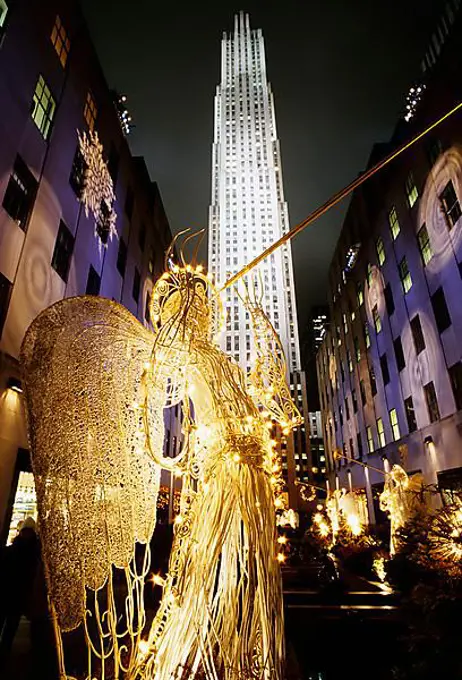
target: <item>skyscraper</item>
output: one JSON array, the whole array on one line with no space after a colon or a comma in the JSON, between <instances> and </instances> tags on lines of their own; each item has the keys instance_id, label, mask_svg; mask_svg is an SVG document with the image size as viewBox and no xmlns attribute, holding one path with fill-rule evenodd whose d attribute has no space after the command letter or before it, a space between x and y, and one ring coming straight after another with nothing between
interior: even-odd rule
<instances>
[{"instance_id":1,"label":"skyscraper","mask_svg":"<svg viewBox=\"0 0 462 680\"><path fill-rule=\"evenodd\" d=\"M218 284L222 284L289 229L288 207L284 197L280 149L277 133L273 95L267 79L263 31L250 29L249 16L241 12L234 20L234 33L223 35L221 57L221 82L215 94L214 137L212 156L212 196L209 217L209 250L208 267ZM306 399L303 376L301 369L291 249L288 243L259 264L259 279L264 288L264 308L280 337L285 354L292 391L302 413L306 413ZM225 291L226 327L221 339L222 349L234 356L245 371L251 366L253 342L248 315L239 300L236 286ZM296 443L294 457L290 454L291 444L283 455L283 468L290 485L295 475L302 478L308 475L308 446L304 425L295 436Z\"/></svg>"}]
</instances>

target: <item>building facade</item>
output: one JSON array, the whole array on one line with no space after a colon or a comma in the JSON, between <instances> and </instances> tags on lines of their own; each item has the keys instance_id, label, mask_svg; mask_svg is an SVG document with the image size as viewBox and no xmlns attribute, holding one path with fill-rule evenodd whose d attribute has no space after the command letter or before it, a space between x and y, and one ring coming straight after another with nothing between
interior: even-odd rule
<instances>
[{"instance_id":1,"label":"building facade","mask_svg":"<svg viewBox=\"0 0 462 680\"><path fill-rule=\"evenodd\" d=\"M220 285L289 230L288 208L284 196L280 148L277 133L273 95L267 79L264 41L262 31L251 29L248 15L241 13L234 18L234 31L223 36L221 47L221 82L216 91L214 113L214 139L212 151L212 191L209 220L208 269ZM291 249L288 243L269 256L258 268L258 285L263 287L265 309L281 340L286 358L293 394L303 413L306 405L305 384L301 368ZM246 372L251 368L253 356L253 342L248 315L239 300L237 287L226 289L223 302L226 314L226 324L221 340L222 349L233 357ZM295 459L290 451L291 443L283 453L284 472L289 482L294 482L294 475L304 476L308 469L308 444L304 425L296 435Z\"/></svg>"},{"instance_id":2,"label":"building facade","mask_svg":"<svg viewBox=\"0 0 462 680\"><path fill-rule=\"evenodd\" d=\"M448 490L462 487L462 290L462 120L460 112L445 121L404 154L357 189L352 198L331 265L329 301L331 325L317 355L317 365L330 486L365 488L367 495L371 522L380 518L377 496L383 487L383 473L392 463L402 464L409 473L421 472L428 484L437 483ZM440 43L438 61L427 67L411 112L407 107L389 144L375 146L370 161L371 166L453 108L461 100L462 62L459 48L461 31L460 18L456 14L459 2L449 2L444 9L445 24L451 28ZM369 464L369 470L354 464L355 459ZM344 457L334 456L335 450Z\"/></svg>"},{"instance_id":3,"label":"building facade","mask_svg":"<svg viewBox=\"0 0 462 680\"><path fill-rule=\"evenodd\" d=\"M2 103L0 126L0 527L2 542L6 541L12 518L16 521L31 509L34 498L33 484L27 474L30 469L21 390L18 355L25 332L38 313L61 298L85 294L101 295L122 303L143 323L149 326L149 302L153 281L162 270L164 253L171 240L170 230L157 185L150 180L143 158L132 158L124 135L128 126L122 126L120 107L116 107L103 75L78 4L72 0L45 3L11 2L1 0L0 5L0 96ZM102 147L100 156L106 161L114 196L112 208L116 216L112 235L107 221L109 217L101 204L99 218L85 208L82 199L84 189L89 189L89 166L82 153L77 136L97 132ZM178 434L167 439L170 449Z\"/></svg>"}]
</instances>

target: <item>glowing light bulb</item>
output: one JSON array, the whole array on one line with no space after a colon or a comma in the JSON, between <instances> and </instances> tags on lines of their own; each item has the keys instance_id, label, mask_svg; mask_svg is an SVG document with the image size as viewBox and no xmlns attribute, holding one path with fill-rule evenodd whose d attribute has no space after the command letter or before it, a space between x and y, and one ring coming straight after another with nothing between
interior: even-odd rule
<instances>
[{"instance_id":1,"label":"glowing light bulb","mask_svg":"<svg viewBox=\"0 0 462 680\"><path fill-rule=\"evenodd\" d=\"M182 518L181 514L177 514L179 515L176 515L174 520L175 524L181 524L183 521L183 516Z\"/></svg>"},{"instance_id":2,"label":"glowing light bulb","mask_svg":"<svg viewBox=\"0 0 462 680\"><path fill-rule=\"evenodd\" d=\"M159 575L161 574L154 574L152 580L153 584L157 585L162 587L165 586L165 580Z\"/></svg>"},{"instance_id":3,"label":"glowing light bulb","mask_svg":"<svg viewBox=\"0 0 462 680\"><path fill-rule=\"evenodd\" d=\"M285 562L286 558L286 556L282 553L278 553L277 555L277 559L279 563L281 563Z\"/></svg>"},{"instance_id":4,"label":"glowing light bulb","mask_svg":"<svg viewBox=\"0 0 462 680\"><path fill-rule=\"evenodd\" d=\"M288 540L287 537L288 536L282 535L278 537L277 542L282 545L286 544Z\"/></svg>"},{"instance_id":5,"label":"glowing light bulb","mask_svg":"<svg viewBox=\"0 0 462 680\"><path fill-rule=\"evenodd\" d=\"M241 459L239 455L237 454L236 453L233 457L233 461L237 463L239 463Z\"/></svg>"},{"instance_id":6,"label":"glowing light bulb","mask_svg":"<svg viewBox=\"0 0 462 680\"><path fill-rule=\"evenodd\" d=\"M150 648L149 643L145 640L141 639L138 643L138 648L139 652L142 656L146 656L148 653Z\"/></svg>"}]
</instances>

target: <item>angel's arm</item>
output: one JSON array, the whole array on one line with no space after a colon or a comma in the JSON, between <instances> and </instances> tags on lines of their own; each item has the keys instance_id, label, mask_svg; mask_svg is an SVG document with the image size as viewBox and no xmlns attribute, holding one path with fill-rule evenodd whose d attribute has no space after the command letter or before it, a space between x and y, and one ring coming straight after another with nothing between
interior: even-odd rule
<instances>
[{"instance_id":1,"label":"angel's arm","mask_svg":"<svg viewBox=\"0 0 462 680\"><path fill-rule=\"evenodd\" d=\"M301 424L302 418L291 396L286 379L286 367L283 349L279 337L263 309L254 287L253 296L246 288L246 295L242 298L250 317L255 344L256 360L249 377L251 387L257 400L268 410L271 415L286 431Z\"/></svg>"}]
</instances>

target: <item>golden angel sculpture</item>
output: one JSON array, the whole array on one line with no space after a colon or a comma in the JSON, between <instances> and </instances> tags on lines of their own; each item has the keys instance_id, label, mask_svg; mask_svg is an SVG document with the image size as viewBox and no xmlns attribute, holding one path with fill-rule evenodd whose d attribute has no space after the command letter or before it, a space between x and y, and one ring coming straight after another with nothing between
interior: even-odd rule
<instances>
[{"instance_id":1,"label":"golden angel sculpture","mask_svg":"<svg viewBox=\"0 0 462 680\"><path fill-rule=\"evenodd\" d=\"M427 501L422 474L416 474L410 477L400 465L394 464L390 472L386 473L384 489L380 496L380 509L388 513L390 520L390 555L395 554L399 548L398 532L406 523L410 519L418 513L425 512L427 505Z\"/></svg>"},{"instance_id":2,"label":"golden angel sculpture","mask_svg":"<svg viewBox=\"0 0 462 680\"><path fill-rule=\"evenodd\" d=\"M282 481L272 431L278 424L286 433L301 421L285 381L285 365L278 337L261 308L255 289L243 298L252 322L256 351L255 369L248 377L213 341L222 316L219 294L201 268L183 264L171 266L159 279L153 291L151 314L154 331L146 329L121 305L96 296L65 299L41 313L28 330L22 350L30 445L37 492L40 532L50 595L58 632L83 628L88 650L88 677L120 677L165 680L187 678L282 678L283 644L282 598L276 538L276 514L281 507ZM180 514L176 517L173 546L167 575L156 580L164 586L160 605L153 620L147 623L142 592L150 564L149 544L156 524L156 502L162 468L182 476ZM181 403L183 447L175 459L164 455L164 408ZM61 674L65 677L65 661L60 641Z\"/></svg>"}]
</instances>

